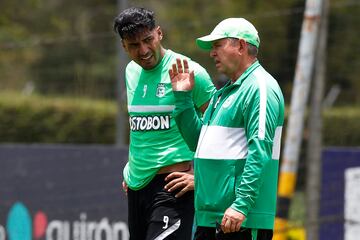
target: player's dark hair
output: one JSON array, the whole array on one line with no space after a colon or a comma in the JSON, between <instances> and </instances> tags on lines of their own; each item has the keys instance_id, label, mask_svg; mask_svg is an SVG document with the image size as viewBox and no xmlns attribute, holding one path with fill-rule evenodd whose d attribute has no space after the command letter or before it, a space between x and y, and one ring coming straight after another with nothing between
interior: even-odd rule
<instances>
[{"instance_id":1,"label":"player's dark hair","mask_svg":"<svg viewBox=\"0 0 360 240\"><path fill-rule=\"evenodd\" d=\"M143 8L136 7L132 7L124 10L114 19L114 31L118 33L122 39L135 37L137 34L145 30L149 30L150 31L154 29L155 25L154 12L150 10Z\"/></svg>"}]
</instances>

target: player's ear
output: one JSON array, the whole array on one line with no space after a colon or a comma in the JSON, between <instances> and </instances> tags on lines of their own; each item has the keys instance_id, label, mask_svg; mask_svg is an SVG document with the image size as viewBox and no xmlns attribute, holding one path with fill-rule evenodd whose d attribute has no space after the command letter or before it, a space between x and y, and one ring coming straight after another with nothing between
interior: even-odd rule
<instances>
[{"instance_id":1,"label":"player's ear","mask_svg":"<svg viewBox=\"0 0 360 240\"><path fill-rule=\"evenodd\" d=\"M163 36L163 33L160 26L157 26L156 29L156 31L159 37L159 40L162 40Z\"/></svg>"},{"instance_id":2,"label":"player's ear","mask_svg":"<svg viewBox=\"0 0 360 240\"><path fill-rule=\"evenodd\" d=\"M126 48L124 41L125 40L121 40L121 41L122 46L125 50Z\"/></svg>"},{"instance_id":3,"label":"player's ear","mask_svg":"<svg viewBox=\"0 0 360 240\"><path fill-rule=\"evenodd\" d=\"M126 52L128 52L127 45L126 46L125 40L122 39L121 42L122 46Z\"/></svg>"}]
</instances>

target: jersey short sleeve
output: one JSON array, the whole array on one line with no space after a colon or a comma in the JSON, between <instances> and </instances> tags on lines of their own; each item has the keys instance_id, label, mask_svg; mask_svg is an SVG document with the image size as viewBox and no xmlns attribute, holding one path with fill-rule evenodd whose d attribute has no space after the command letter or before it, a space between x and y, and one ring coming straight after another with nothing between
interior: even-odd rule
<instances>
[{"instance_id":1,"label":"jersey short sleeve","mask_svg":"<svg viewBox=\"0 0 360 240\"><path fill-rule=\"evenodd\" d=\"M193 91L193 100L196 107L199 108L205 103L208 102L216 90L209 75L205 69L197 63L193 62L189 67L193 67L195 75L195 85Z\"/></svg>"}]
</instances>

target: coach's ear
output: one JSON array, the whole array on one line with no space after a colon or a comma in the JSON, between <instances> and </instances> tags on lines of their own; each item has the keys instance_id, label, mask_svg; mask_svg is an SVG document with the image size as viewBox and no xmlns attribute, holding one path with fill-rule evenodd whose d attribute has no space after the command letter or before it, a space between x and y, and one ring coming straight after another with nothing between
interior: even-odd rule
<instances>
[{"instance_id":1,"label":"coach's ear","mask_svg":"<svg viewBox=\"0 0 360 240\"><path fill-rule=\"evenodd\" d=\"M239 55L243 55L244 53L248 51L247 48L247 44L245 40L244 39L240 39L238 40L239 46L238 50L239 54Z\"/></svg>"}]
</instances>

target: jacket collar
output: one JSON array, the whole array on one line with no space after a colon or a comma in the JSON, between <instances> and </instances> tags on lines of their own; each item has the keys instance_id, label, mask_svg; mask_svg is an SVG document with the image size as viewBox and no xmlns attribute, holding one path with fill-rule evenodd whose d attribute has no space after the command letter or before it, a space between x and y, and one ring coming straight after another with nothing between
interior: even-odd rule
<instances>
[{"instance_id":1,"label":"jacket collar","mask_svg":"<svg viewBox=\"0 0 360 240\"><path fill-rule=\"evenodd\" d=\"M247 68L243 74L237 79L233 85L241 85L242 83L248 76L250 74L258 67L260 66L260 64L258 60L256 60L251 66Z\"/></svg>"}]
</instances>

